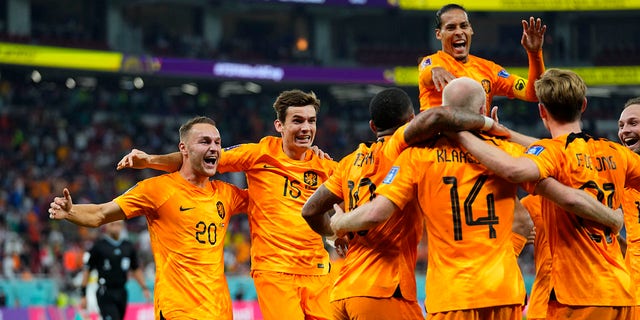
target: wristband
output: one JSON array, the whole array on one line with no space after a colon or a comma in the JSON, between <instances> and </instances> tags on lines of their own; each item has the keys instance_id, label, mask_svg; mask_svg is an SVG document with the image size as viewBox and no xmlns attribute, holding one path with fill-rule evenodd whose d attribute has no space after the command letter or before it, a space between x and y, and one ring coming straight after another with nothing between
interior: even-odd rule
<instances>
[{"instance_id":1,"label":"wristband","mask_svg":"<svg viewBox=\"0 0 640 320\"><path fill-rule=\"evenodd\" d=\"M486 116L482 116L484 117L484 125L481 129L482 131L486 131L490 130L493 126L494 124L494 120L491 118Z\"/></svg>"},{"instance_id":2,"label":"wristband","mask_svg":"<svg viewBox=\"0 0 640 320\"><path fill-rule=\"evenodd\" d=\"M86 296L86 286L82 286L81 288L80 286L80 292L82 296Z\"/></svg>"}]
</instances>

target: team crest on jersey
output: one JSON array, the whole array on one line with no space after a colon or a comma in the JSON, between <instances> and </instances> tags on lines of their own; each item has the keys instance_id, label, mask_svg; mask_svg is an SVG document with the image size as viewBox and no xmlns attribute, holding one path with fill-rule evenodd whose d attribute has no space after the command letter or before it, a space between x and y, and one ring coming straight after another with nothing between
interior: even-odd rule
<instances>
[{"instance_id":1,"label":"team crest on jersey","mask_svg":"<svg viewBox=\"0 0 640 320\"><path fill-rule=\"evenodd\" d=\"M398 167L400 166L392 166L392 167L386 176L383 181L383 184L388 184L392 183L392 182L398 173L400 168Z\"/></svg>"},{"instance_id":2,"label":"team crest on jersey","mask_svg":"<svg viewBox=\"0 0 640 320\"><path fill-rule=\"evenodd\" d=\"M503 78L507 78L511 75L504 69L503 69L498 72L498 76Z\"/></svg>"},{"instance_id":3,"label":"team crest on jersey","mask_svg":"<svg viewBox=\"0 0 640 320\"><path fill-rule=\"evenodd\" d=\"M521 91L526 88L525 80L520 78L514 83L514 87L516 91Z\"/></svg>"},{"instance_id":4,"label":"team crest on jersey","mask_svg":"<svg viewBox=\"0 0 640 320\"><path fill-rule=\"evenodd\" d=\"M487 79L483 79L482 81L481 79L481 84L486 94L489 94L491 91L491 82Z\"/></svg>"},{"instance_id":5,"label":"team crest on jersey","mask_svg":"<svg viewBox=\"0 0 640 320\"><path fill-rule=\"evenodd\" d=\"M312 187L316 186L318 183L318 178L317 174L313 171L306 171L304 174L303 179L305 184Z\"/></svg>"},{"instance_id":6,"label":"team crest on jersey","mask_svg":"<svg viewBox=\"0 0 640 320\"><path fill-rule=\"evenodd\" d=\"M421 68L423 68L431 65L432 63L431 58L427 58L423 60L421 64Z\"/></svg>"},{"instance_id":7,"label":"team crest on jersey","mask_svg":"<svg viewBox=\"0 0 640 320\"><path fill-rule=\"evenodd\" d=\"M224 150L225 151L226 151L237 148L238 147L242 145L238 144L236 145L230 146L222 149Z\"/></svg>"},{"instance_id":8,"label":"team crest on jersey","mask_svg":"<svg viewBox=\"0 0 640 320\"><path fill-rule=\"evenodd\" d=\"M536 145L529 147L526 152L526 154L536 155L536 156L540 154L545 148L541 146L537 145Z\"/></svg>"},{"instance_id":9,"label":"team crest on jersey","mask_svg":"<svg viewBox=\"0 0 640 320\"><path fill-rule=\"evenodd\" d=\"M219 200L216 204L216 208L218 216L222 219L224 219L226 215L226 210L225 212L224 204L220 201Z\"/></svg>"}]
</instances>

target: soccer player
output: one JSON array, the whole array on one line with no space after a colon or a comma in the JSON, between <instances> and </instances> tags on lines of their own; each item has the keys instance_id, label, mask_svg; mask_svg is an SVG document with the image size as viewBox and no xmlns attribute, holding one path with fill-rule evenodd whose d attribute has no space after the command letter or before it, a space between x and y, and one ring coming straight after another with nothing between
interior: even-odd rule
<instances>
[{"instance_id":1,"label":"soccer player","mask_svg":"<svg viewBox=\"0 0 640 320\"><path fill-rule=\"evenodd\" d=\"M535 183L547 177L553 177L566 184L587 191L604 204L615 209L621 205L624 187L638 188L640 184L640 157L627 148L607 140L594 138L582 132L580 124L582 112L586 109L586 85L578 75L568 70L550 69L534 84L539 102L539 112L545 126L551 134L552 139L543 139L531 145L524 156L513 157L499 149L484 143L471 133L463 132L456 135L461 144L481 162L498 175L514 183L531 182L527 188L529 192L539 191ZM635 292L629 271L625 264L619 242L616 237L617 230L589 221L556 206L543 197L541 206L545 232L547 233L552 262L551 275L551 292L547 312L548 319L634 319Z\"/></svg>"},{"instance_id":2,"label":"soccer player","mask_svg":"<svg viewBox=\"0 0 640 320\"><path fill-rule=\"evenodd\" d=\"M441 41L442 49L434 54L424 57L419 64L419 95L421 111L442 104L442 89L453 79L463 76L470 77L482 84L486 95L486 105L490 107L494 96L505 96L533 102L537 102L533 84L545 70L542 49L546 25L543 25L540 18L536 19L530 17L529 21L522 20L523 32L521 43L527 52L529 64L528 79L509 74L503 67L491 61L470 54L473 31L467 12L463 7L457 4L447 4L436 12L436 23L435 36Z\"/></svg>"},{"instance_id":3,"label":"soccer player","mask_svg":"<svg viewBox=\"0 0 640 320\"><path fill-rule=\"evenodd\" d=\"M92 247L85 255L85 267L83 271L81 286L82 295L81 300L81 307L86 308L86 288L91 270L98 270L98 288L96 296L100 312L103 319L122 320L125 314L128 296L125 286L130 272L142 289L145 299L149 300L151 296L149 289L146 285L142 271L139 266L137 252L133 244L129 240L120 238L125 224L121 219L104 225L104 235L94 243Z\"/></svg>"},{"instance_id":4,"label":"soccer player","mask_svg":"<svg viewBox=\"0 0 640 320\"><path fill-rule=\"evenodd\" d=\"M480 164L465 150L441 134L421 147L411 147L402 152L381 184L376 190L377 196L370 202L361 206L346 214L335 204L336 213L331 219L331 227L339 235L349 232L369 230L390 217L398 210L402 209L416 197L425 219L428 238L428 255L426 307L429 319L521 319L525 293L523 280L513 250L511 227L514 216L516 186L494 175ZM481 113L485 103L484 92L479 83L469 78L460 78L452 81L444 90L445 104ZM582 211L598 210L613 211L588 196L585 192L566 187L551 179L544 179L540 188L557 198L562 205ZM487 144L494 144L514 154L521 154L523 147L500 139L483 136Z\"/></svg>"},{"instance_id":5,"label":"soccer player","mask_svg":"<svg viewBox=\"0 0 640 320\"><path fill-rule=\"evenodd\" d=\"M321 158L310 149L316 133L317 113L321 103L314 93L308 93L298 90L290 90L281 93L273 104L277 117L273 124L282 137L265 137L258 143L248 143L225 148L221 155L218 168L219 172L244 171L247 179L249 198L248 214L251 236L251 275L254 281L259 303L264 319L330 319L329 293L332 283L328 253L325 249L322 237L313 231L299 213L305 202L318 187L329 177L336 165L335 161ZM138 168L147 167L169 171L175 170L180 167L180 161L174 154L164 155L148 155L135 149L120 161L117 168L130 167Z\"/></svg>"},{"instance_id":6,"label":"soccer player","mask_svg":"<svg viewBox=\"0 0 640 320\"><path fill-rule=\"evenodd\" d=\"M327 212L334 203L345 202L346 210L351 210L371 200L376 189L401 151L410 144L437 134L440 130L485 129L495 134L505 134L501 127L493 125L492 121L487 122L490 128L486 128L484 117L479 114L441 107L431 109L418 115L415 119L413 105L407 93L398 88L388 88L377 94L370 102L370 127L377 137L376 142L360 144L356 150L341 160L332 176L316 190L303 207L302 214L313 229L326 236L333 236ZM416 206L408 205L403 212L367 231L350 233L348 250L344 262L331 293L331 301L334 320L363 319L424 319L416 294L415 269L418 244L423 232L422 214Z\"/></svg>"},{"instance_id":7,"label":"soccer player","mask_svg":"<svg viewBox=\"0 0 640 320\"><path fill-rule=\"evenodd\" d=\"M623 210L625 214L626 242L626 250L625 259L633 280L636 285L636 305L640 305L640 192L633 188L625 188L623 204ZM637 154L640 154L640 97L636 97L628 100L625 104L619 119L619 127L618 136L622 144Z\"/></svg>"},{"instance_id":8,"label":"soccer player","mask_svg":"<svg viewBox=\"0 0 640 320\"><path fill-rule=\"evenodd\" d=\"M224 273L223 242L231 215L247 210L248 196L246 191L224 182L210 179L216 172L221 150L221 138L213 120L205 117L195 117L181 126L179 149L184 164L179 171L143 180L111 202L99 204L73 204L69 191L65 187L62 197L56 197L50 205L49 212L51 219L64 219L81 226L95 227L111 222L144 215L147 220L156 269L156 276L154 288L154 311L156 319L233 319L231 299Z\"/></svg>"},{"instance_id":9,"label":"soccer player","mask_svg":"<svg viewBox=\"0 0 640 320\"><path fill-rule=\"evenodd\" d=\"M551 255L549 249L548 242L541 215L541 196L537 195L528 195L521 199L522 205L526 208L530 215L535 227L534 250L535 277L528 302L526 315L528 320L542 320L547 318L547 307L551 290L550 285L551 263Z\"/></svg>"}]
</instances>

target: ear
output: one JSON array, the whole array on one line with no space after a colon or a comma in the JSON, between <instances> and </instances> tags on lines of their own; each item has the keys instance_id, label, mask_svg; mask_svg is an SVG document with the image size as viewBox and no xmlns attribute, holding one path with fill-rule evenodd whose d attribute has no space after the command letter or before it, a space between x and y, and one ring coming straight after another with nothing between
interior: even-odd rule
<instances>
[{"instance_id":1,"label":"ear","mask_svg":"<svg viewBox=\"0 0 640 320\"><path fill-rule=\"evenodd\" d=\"M586 111L587 105L587 99L585 96L581 109L581 113L584 113L585 109Z\"/></svg>"},{"instance_id":2,"label":"ear","mask_svg":"<svg viewBox=\"0 0 640 320\"><path fill-rule=\"evenodd\" d=\"M179 148L180 153L184 155L188 154L188 151L185 143L181 141L178 146Z\"/></svg>"},{"instance_id":3,"label":"ear","mask_svg":"<svg viewBox=\"0 0 640 320\"><path fill-rule=\"evenodd\" d=\"M441 30L440 28L436 28L435 30L435 34L437 39L440 40L442 39Z\"/></svg>"},{"instance_id":4,"label":"ear","mask_svg":"<svg viewBox=\"0 0 640 320\"><path fill-rule=\"evenodd\" d=\"M283 124L279 121L281 120L277 119L275 120L274 121L274 126L277 132L282 133L283 131Z\"/></svg>"},{"instance_id":5,"label":"ear","mask_svg":"<svg viewBox=\"0 0 640 320\"><path fill-rule=\"evenodd\" d=\"M377 134L377 129L373 121L374 120L370 120L369 122L369 126L373 133L376 134Z\"/></svg>"},{"instance_id":6,"label":"ear","mask_svg":"<svg viewBox=\"0 0 640 320\"><path fill-rule=\"evenodd\" d=\"M538 103L539 113L541 119L546 120L548 116L546 109L542 103Z\"/></svg>"}]
</instances>

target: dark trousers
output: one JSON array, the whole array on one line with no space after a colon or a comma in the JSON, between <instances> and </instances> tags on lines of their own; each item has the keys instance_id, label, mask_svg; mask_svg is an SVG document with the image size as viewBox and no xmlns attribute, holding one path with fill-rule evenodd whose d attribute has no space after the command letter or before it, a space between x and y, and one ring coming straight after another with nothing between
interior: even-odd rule
<instances>
[{"instance_id":1,"label":"dark trousers","mask_svg":"<svg viewBox=\"0 0 640 320\"><path fill-rule=\"evenodd\" d=\"M104 320L122 320L125 314L127 303L127 292L125 288L108 288L104 286L100 286L96 293L97 300L101 315Z\"/></svg>"}]
</instances>

